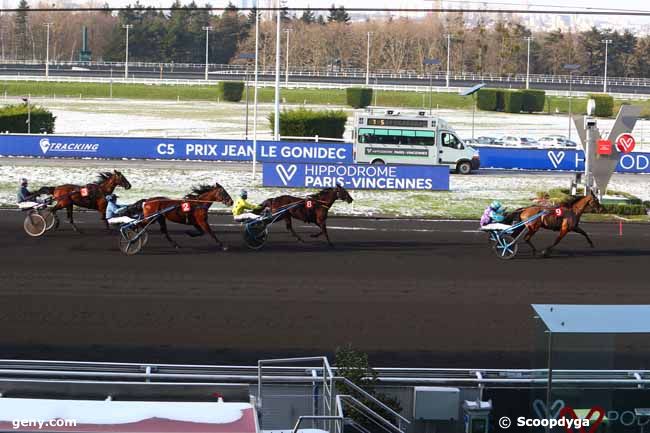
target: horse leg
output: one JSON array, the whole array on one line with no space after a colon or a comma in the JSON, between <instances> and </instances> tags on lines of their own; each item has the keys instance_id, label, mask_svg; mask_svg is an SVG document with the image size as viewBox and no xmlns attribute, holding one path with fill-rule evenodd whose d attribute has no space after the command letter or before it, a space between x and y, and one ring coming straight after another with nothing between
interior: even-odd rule
<instances>
[{"instance_id":1,"label":"horse leg","mask_svg":"<svg viewBox=\"0 0 650 433\"><path fill-rule=\"evenodd\" d=\"M66 207L67 217L69 222L72 226L74 231L77 232L81 232L75 224L73 218L73 204L71 203Z\"/></svg>"},{"instance_id":2,"label":"horse leg","mask_svg":"<svg viewBox=\"0 0 650 433\"><path fill-rule=\"evenodd\" d=\"M205 219L201 219L197 221L196 226L200 230L204 233L208 233L214 240L217 244L223 251L227 251L229 248L219 240L215 234L212 230L207 221L207 214Z\"/></svg>"},{"instance_id":3,"label":"horse leg","mask_svg":"<svg viewBox=\"0 0 650 433\"><path fill-rule=\"evenodd\" d=\"M588 242L591 248L594 248L594 245L592 241L588 235L584 230L577 226L572 230L575 232L580 234L584 236Z\"/></svg>"},{"instance_id":4,"label":"horse leg","mask_svg":"<svg viewBox=\"0 0 650 433\"><path fill-rule=\"evenodd\" d=\"M286 218L285 216L286 227L289 232L300 242L304 242L304 240L297 234L293 228L291 215L287 214Z\"/></svg>"},{"instance_id":5,"label":"horse leg","mask_svg":"<svg viewBox=\"0 0 650 433\"><path fill-rule=\"evenodd\" d=\"M166 224L166 220L164 216L160 216L158 219L158 222L160 226L161 233L164 234L169 243L173 245L175 249L179 249L180 247L169 235Z\"/></svg>"},{"instance_id":6,"label":"horse leg","mask_svg":"<svg viewBox=\"0 0 650 433\"><path fill-rule=\"evenodd\" d=\"M185 232L188 236L192 237L196 237L201 236L205 234L204 230L196 223L192 225L195 227L195 230L188 230Z\"/></svg>"},{"instance_id":7,"label":"horse leg","mask_svg":"<svg viewBox=\"0 0 650 433\"><path fill-rule=\"evenodd\" d=\"M320 221L317 221L317 224L321 230L321 232L311 236L314 237L318 237L323 234L324 234L329 246L334 248L334 246L329 237L327 230L326 223L326 219L324 219Z\"/></svg>"},{"instance_id":8,"label":"horse leg","mask_svg":"<svg viewBox=\"0 0 650 433\"><path fill-rule=\"evenodd\" d=\"M561 229L559 234L553 244L546 248L542 251L542 256L545 257L549 257L550 255L551 250L565 237L568 232L565 225L563 225L562 229Z\"/></svg>"},{"instance_id":9,"label":"horse leg","mask_svg":"<svg viewBox=\"0 0 650 433\"><path fill-rule=\"evenodd\" d=\"M538 229L539 228L528 228L528 232L524 237L524 241L530 246L532 250L533 256L536 256L537 252L537 250L531 239L537 233Z\"/></svg>"}]
</instances>

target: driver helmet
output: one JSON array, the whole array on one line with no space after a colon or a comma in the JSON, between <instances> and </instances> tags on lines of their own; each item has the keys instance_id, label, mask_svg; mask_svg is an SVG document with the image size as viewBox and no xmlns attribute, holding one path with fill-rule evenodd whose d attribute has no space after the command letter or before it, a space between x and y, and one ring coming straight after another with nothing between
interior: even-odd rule
<instances>
[{"instance_id":1,"label":"driver helmet","mask_svg":"<svg viewBox=\"0 0 650 433\"><path fill-rule=\"evenodd\" d=\"M112 202L116 201L117 197L117 195L111 194L107 195L105 197L107 201Z\"/></svg>"},{"instance_id":2,"label":"driver helmet","mask_svg":"<svg viewBox=\"0 0 650 433\"><path fill-rule=\"evenodd\" d=\"M240 197L245 200L248 196L248 192L244 189L243 188L240 192Z\"/></svg>"},{"instance_id":3,"label":"driver helmet","mask_svg":"<svg viewBox=\"0 0 650 433\"><path fill-rule=\"evenodd\" d=\"M497 200L495 200L490 204L490 208L496 211L497 210L499 210L502 206L501 202Z\"/></svg>"},{"instance_id":4,"label":"driver helmet","mask_svg":"<svg viewBox=\"0 0 650 433\"><path fill-rule=\"evenodd\" d=\"M20 182L21 186L28 186L28 182L27 178L21 178Z\"/></svg>"}]
</instances>

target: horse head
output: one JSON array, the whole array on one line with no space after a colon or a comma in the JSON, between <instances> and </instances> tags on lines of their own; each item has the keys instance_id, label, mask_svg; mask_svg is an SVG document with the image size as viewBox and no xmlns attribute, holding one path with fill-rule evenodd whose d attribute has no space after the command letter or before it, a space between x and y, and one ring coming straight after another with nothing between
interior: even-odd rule
<instances>
[{"instance_id":1,"label":"horse head","mask_svg":"<svg viewBox=\"0 0 650 433\"><path fill-rule=\"evenodd\" d=\"M218 201L222 203L227 206L232 206L234 202L233 201L231 197L225 189L219 183L215 183L215 190L214 188L215 196L215 201Z\"/></svg>"},{"instance_id":2,"label":"horse head","mask_svg":"<svg viewBox=\"0 0 650 433\"><path fill-rule=\"evenodd\" d=\"M219 202L225 204L223 205L232 206L233 204L233 200L227 192L219 183L215 183L214 186L210 185L201 185L193 189L192 192L195 194L189 194L186 198L196 198L200 200Z\"/></svg>"},{"instance_id":3,"label":"horse head","mask_svg":"<svg viewBox=\"0 0 650 433\"><path fill-rule=\"evenodd\" d=\"M131 189L131 185L127 178L120 172L116 170L115 169L111 177L113 181L116 186L121 186L125 189L127 190Z\"/></svg>"},{"instance_id":4,"label":"horse head","mask_svg":"<svg viewBox=\"0 0 650 433\"><path fill-rule=\"evenodd\" d=\"M600 202L593 190L590 190L590 191L587 197L588 198L587 207L593 211L594 212L598 213L602 213L605 209L604 207Z\"/></svg>"},{"instance_id":5,"label":"horse head","mask_svg":"<svg viewBox=\"0 0 650 433\"><path fill-rule=\"evenodd\" d=\"M344 201L348 203L352 203L353 199L346 189L344 187L337 183L336 188L336 198L340 200Z\"/></svg>"}]
</instances>

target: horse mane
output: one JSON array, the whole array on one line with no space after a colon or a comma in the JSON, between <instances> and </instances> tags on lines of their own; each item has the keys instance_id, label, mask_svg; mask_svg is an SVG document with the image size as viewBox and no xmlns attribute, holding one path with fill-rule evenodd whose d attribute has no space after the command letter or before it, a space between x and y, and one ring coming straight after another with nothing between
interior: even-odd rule
<instances>
[{"instance_id":1,"label":"horse mane","mask_svg":"<svg viewBox=\"0 0 650 433\"><path fill-rule=\"evenodd\" d=\"M113 175L113 173L106 171L108 172L100 172L99 171L97 180L93 183L97 184L101 184L106 181L110 179Z\"/></svg>"},{"instance_id":2,"label":"horse mane","mask_svg":"<svg viewBox=\"0 0 650 433\"><path fill-rule=\"evenodd\" d=\"M561 206L572 207L575 203L584 198L586 197L582 195L572 195L567 198L560 203Z\"/></svg>"},{"instance_id":3,"label":"horse mane","mask_svg":"<svg viewBox=\"0 0 650 433\"><path fill-rule=\"evenodd\" d=\"M189 199L194 199L203 194L212 190L221 185L218 184L214 185L204 184L200 184L197 186L195 186L191 188L191 192L187 194L184 198Z\"/></svg>"},{"instance_id":4,"label":"horse mane","mask_svg":"<svg viewBox=\"0 0 650 433\"><path fill-rule=\"evenodd\" d=\"M308 196L311 198L317 197L327 193L335 189L336 188L330 187L328 187L323 189L317 193L311 194Z\"/></svg>"}]
</instances>

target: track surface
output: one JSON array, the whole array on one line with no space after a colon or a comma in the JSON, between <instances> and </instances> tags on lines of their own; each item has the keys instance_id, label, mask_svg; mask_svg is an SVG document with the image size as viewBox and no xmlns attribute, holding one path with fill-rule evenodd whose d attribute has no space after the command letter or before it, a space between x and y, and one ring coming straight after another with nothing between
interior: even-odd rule
<instances>
[{"instance_id":1,"label":"track surface","mask_svg":"<svg viewBox=\"0 0 650 433\"><path fill-rule=\"evenodd\" d=\"M3 210L0 214L0 357L168 362L253 362L260 357L306 354L327 354L346 343L369 352L376 365L464 366L528 367L537 342L531 303L650 303L647 267L650 255L650 226L626 224L623 237L619 237L617 224L584 224L598 248L589 249L581 235L569 234L551 259L534 259L523 245L517 258L506 263L495 258L484 234L475 232L476 223L408 220L329 219L335 250L305 235L316 229L298 226L308 242L297 244L278 223L263 251L250 251L242 243L240 229L227 216L210 216L214 229L231 247L230 252L219 252L209 238L187 238L181 226L171 225L172 235L184 247L175 252L153 227L149 243L139 256L126 257L117 249L118 234L108 234L98 222L98 214L76 214L84 233L75 234L63 220L59 231L31 239L22 230L23 213ZM619 349L638 365L650 345L641 339L634 344ZM537 237L537 246L546 246L552 239L552 232Z\"/></svg>"}]
</instances>

